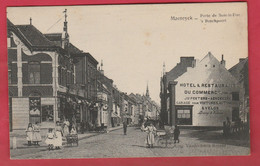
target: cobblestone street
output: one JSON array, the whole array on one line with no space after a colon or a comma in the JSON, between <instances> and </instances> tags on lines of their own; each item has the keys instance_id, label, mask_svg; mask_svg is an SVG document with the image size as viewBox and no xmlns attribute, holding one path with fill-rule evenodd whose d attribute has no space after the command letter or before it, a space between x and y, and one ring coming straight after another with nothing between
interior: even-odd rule
<instances>
[{"instance_id":1,"label":"cobblestone street","mask_svg":"<svg viewBox=\"0 0 260 166\"><path fill-rule=\"evenodd\" d=\"M36 159L41 158L98 158L129 157L147 157L192 156L200 156L231 155L249 155L250 153L249 142L238 139L224 139L221 134L221 132L184 129L181 130L180 143L173 146L163 147L157 145L151 149L146 147L145 142L146 133L140 131L140 129L133 127L128 127L127 135L123 135L123 129L115 130L105 134L94 135L90 137L81 139L79 142L79 146L65 146L60 150L48 151L46 146L43 142L40 147L26 147L15 149L11 149L11 159L27 159L32 158Z\"/></svg>"}]
</instances>

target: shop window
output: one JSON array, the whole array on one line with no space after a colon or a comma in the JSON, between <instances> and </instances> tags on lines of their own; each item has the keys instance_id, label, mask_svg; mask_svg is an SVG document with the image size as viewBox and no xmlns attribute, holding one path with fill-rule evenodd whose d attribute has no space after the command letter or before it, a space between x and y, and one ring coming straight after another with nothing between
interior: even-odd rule
<instances>
[{"instance_id":1,"label":"shop window","mask_svg":"<svg viewBox=\"0 0 260 166\"><path fill-rule=\"evenodd\" d=\"M30 62L28 65L29 82L31 84L40 84L40 63L38 62Z\"/></svg>"},{"instance_id":2,"label":"shop window","mask_svg":"<svg viewBox=\"0 0 260 166\"><path fill-rule=\"evenodd\" d=\"M177 111L177 116L178 124L183 125L192 125L192 110L188 108L179 108Z\"/></svg>"},{"instance_id":3,"label":"shop window","mask_svg":"<svg viewBox=\"0 0 260 166\"><path fill-rule=\"evenodd\" d=\"M53 122L54 120L54 116L53 105L43 105L42 108L42 122Z\"/></svg>"},{"instance_id":4,"label":"shop window","mask_svg":"<svg viewBox=\"0 0 260 166\"><path fill-rule=\"evenodd\" d=\"M239 92L232 92L232 100L235 101L239 101Z\"/></svg>"},{"instance_id":5,"label":"shop window","mask_svg":"<svg viewBox=\"0 0 260 166\"><path fill-rule=\"evenodd\" d=\"M29 119L30 123L31 123L35 124L36 122L40 123L41 121L41 98L39 97L29 97Z\"/></svg>"},{"instance_id":6,"label":"shop window","mask_svg":"<svg viewBox=\"0 0 260 166\"><path fill-rule=\"evenodd\" d=\"M190 117L190 110L178 110L178 114L177 117L180 118L189 119Z\"/></svg>"}]
</instances>

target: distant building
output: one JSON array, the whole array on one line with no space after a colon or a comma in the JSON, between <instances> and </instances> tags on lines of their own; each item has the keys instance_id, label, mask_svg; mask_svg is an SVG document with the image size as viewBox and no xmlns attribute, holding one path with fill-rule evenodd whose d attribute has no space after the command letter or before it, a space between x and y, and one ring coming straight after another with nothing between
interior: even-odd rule
<instances>
[{"instance_id":1,"label":"distant building","mask_svg":"<svg viewBox=\"0 0 260 166\"><path fill-rule=\"evenodd\" d=\"M97 99L97 67L98 63L96 59L89 53L85 53L81 52L83 53L79 53L74 56L75 65L76 79L76 85L80 86L84 90L84 94L83 95L87 102L88 103L82 112L82 117L83 121L87 122L88 124L95 125L95 124L97 117L96 103Z\"/></svg>"},{"instance_id":2,"label":"distant building","mask_svg":"<svg viewBox=\"0 0 260 166\"><path fill-rule=\"evenodd\" d=\"M154 120L158 120L160 119L159 114L160 116L160 108L156 102L152 100L149 93L149 88L147 84L146 93L145 95L135 94L131 93L129 96L134 102L135 100L135 107L133 115L133 123L137 125L137 124L141 125L143 121L150 119Z\"/></svg>"},{"instance_id":3,"label":"distant building","mask_svg":"<svg viewBox=\"0 0 260 166\"><path fill-rule=\"evenodd\" d=\"M101 65L97 73L97 86L98 102L97 100L98 108L98 117L97 124L98 126L111 127L111 118L113 110L113 93L112 95L113 87L113 80L105 76L103 68L103 63L101 60Z\"/></svg>"},{"instance_id":4,"label":"distant building","mask_svg":"<svg viewBox=\"0 0 260 166\"><path fill-rule=\"evenodd\" d=\"M111 117L111 125L112 127L119 126L121 122L121 107L122 99L120 94L121 92L117 89L118 88L114 85L112 89L112 95L113 101L112 101L113 103Z\"/></svg>"},{"instance_id":5,"label":"distant building","mask_svg":"<svg viewBox=\"0 0 260 166\"><path fill-rule=\"evenodd\" d=\"M129 96L136 104L134 108L136 109L134 109L133 118L133 123L136 125L140 124L141 120L145 119L144 118L142 114L143 112L142 110L143 102L140 95L139 97L137 93L136 95L132 93Z\"/></svg>"}]
</instances>

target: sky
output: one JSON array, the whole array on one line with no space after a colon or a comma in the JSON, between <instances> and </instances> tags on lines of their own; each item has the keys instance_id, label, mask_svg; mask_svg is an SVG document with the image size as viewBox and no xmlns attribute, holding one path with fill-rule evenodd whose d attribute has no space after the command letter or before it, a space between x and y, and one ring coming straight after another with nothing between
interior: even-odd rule
<instances>
[{"instance_id":1,"label":"sky","mask_svg":"<svg viewBox=\"0 0 260 166\"><path fill-rule=\"evenodd\" d=\"M147 84L148 84L151 98L159 104L160 80L163 68L163 62L166 66L166 71L169 71L179 63L181 56L193 56L197 59L201 59L210 51L219 61L223 53L227 70L238 62L240 58L244 58L248 56L247 16L247 8L246 3L212 3L196 4L192 4L163 4L129 5L106 5L72 6L34 7L7 7L7 17L16 25L20 25L29 24L30 16L32 19L32 24L43 33L61 33L63 29L64 15L63 11L67 8L68 22L68 30L70 37L70 42L80 49L91 54L99 62L103 61L103 68L106 76L114 80L114 84L123 92L145 94ZM217 22L213 20L221 20Z\"/></svg>"}]
</instances>

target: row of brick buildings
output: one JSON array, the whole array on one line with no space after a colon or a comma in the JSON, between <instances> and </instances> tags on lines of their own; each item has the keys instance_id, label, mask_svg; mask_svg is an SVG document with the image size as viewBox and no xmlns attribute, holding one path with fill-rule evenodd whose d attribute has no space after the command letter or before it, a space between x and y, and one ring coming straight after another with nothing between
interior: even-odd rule
<instances>
[{"instance_id":1,"label":"row of brick buildings","mask_svg":"<svg viewBox=\"0 0 260 166\"><path fill-rule=\"evenodd\" d=\"M248 58L239 59L239 62L228 70L225 65L226 65L223 54L220 62L210 52L200 61L192 57L181 57L178 64L168 72L165 71L165 65L161 79L161 88L160 92L161 104L161 112L160 116L163 123L171 125L196 126L222 126L224 121L228 118L233 122L238 121L249 122L249 90L248 67Z\"/></svg>"},{"instance_id":2,"label":"row of brick buildings","mask_svg":"<svg viewBox=\"0 0 260 166\"><path fill-rule=\"evenodd\" d=\"M139 117L157 116L159 108L149 97L149 93L145 96L131 94L130 96L122 92L114 85L113 80L109 78L104 74L103 67L103 62L98 66L99 62L89 53L80 50L70 42L69 38L67 21L65 16L64 28L62 33L43 34L35 27L31 23L28 25L14 25L11 21L7 19L7 24L8 34L7 38L8 46L8 70L9 96L10 130L17 129L23 129L27 127L28 123L41 123L42 128L54 127L56 121L63 121L67 119L72 122L78 124L84 124L88 130L92 130L102 127L110 127L117 126L125 120L129 123L135 124L139 124ZM157 113L150 113L155 111Z\"/></svg>"}]
</instances>

